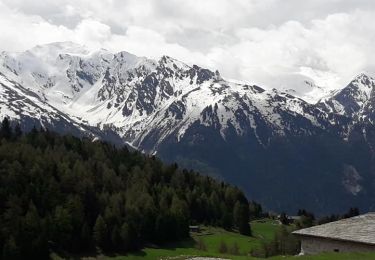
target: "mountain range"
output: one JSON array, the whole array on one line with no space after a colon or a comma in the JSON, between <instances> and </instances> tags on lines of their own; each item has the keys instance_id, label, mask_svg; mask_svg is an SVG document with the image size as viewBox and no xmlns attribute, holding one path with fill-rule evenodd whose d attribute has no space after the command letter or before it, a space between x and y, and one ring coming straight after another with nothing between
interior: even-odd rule
<instances>
[{"instance_id":1,"label":"mountain range","mask_svg":"<svg viewBox=\"0 0 375 260\"><path fill-rule=\"evenodd\" d=\"M19 121L25 130L38 125L59 132L106 140L118 145L127 144L146 153L155 154L169 162L177 162L184 167L192 168L240 186L250 198L257 200L271 210L293 212L300 208L306 208L320 214L343 211L352 206L358 206L362 210L367 211L375 208L375 163L374 159L375 131L375 79L365 74L358 75L346 86L320 98L318 102L308 102L290 92L266 89L259 86L232 82L223 78L218 71L212 71L195 65L191 66L167 56L155 60L136 56L127 52L113 53L104 49L93 51L75 43L65 42L37 46L27 51L18 53L2 52L0 56L0 115Z\"/></svg>"}]
</instances>

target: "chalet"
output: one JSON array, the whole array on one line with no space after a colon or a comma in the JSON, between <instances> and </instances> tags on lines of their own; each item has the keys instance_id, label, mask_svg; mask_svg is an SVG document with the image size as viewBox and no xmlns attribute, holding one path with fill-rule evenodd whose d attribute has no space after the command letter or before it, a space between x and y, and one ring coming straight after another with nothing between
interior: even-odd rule
<instances>
[{"instance_id":1,"label":"chalet","mask_svg":"<svg viewBox=\"0 0 375 260\"><path fill-rule=\"evenodd\" d=\"M291 224L296 222L301 219L301 216L293 216L285 215L286 218L289 224L290 222ZM281 222L282 215L277 215L277 220L279 220Z\"/></svg>"},{"instance_id":2,"label":"chalet","mask_svg":"<svg viewBox=\"0 0 375 260\"><path fill-rule=\"evenodd\" d=\"M198 226L189 226L190 233L191 232L200 232L200 227Z\"/></svg>"},{"instance_id":3,"label":"chalet","mask_svg":"<svg viewBox=\"0 0 375 260\"><path fill-rule=\"evenodd\" d=\"M370 213L321 225L299 230L293 232L293 234L299 237L301 241L301 254L315 254L323 252L367 252L371 251L375 252L375 211L374 213Z\"/></svg>"},{"instance_id":4,"label":"chalet","mask_svg":"<svg viewBox=\"0 0 375 260\"><path fill-rule=\"evenodd\" d=\"M290 223L294 223L301 219L301 216L288 216L288 219Z\"/></svg>"}]
</instances>

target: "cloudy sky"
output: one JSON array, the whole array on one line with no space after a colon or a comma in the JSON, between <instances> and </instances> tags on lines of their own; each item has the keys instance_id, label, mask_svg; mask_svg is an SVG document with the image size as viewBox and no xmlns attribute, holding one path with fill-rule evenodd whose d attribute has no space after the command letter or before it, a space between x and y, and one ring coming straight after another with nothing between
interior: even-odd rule
<instances>
[{"instance_id":1,"label":"cloudy sky","mask_svg":"<svg viewBox=\"0 0 375 260\"><path fill-rule=\"evenodd\" d=\"M10 51L22 51L35 45L59 41L71 41L83 44L93 48L104 48L114 51L125 50L135 54L154 58L166 54L191 64L196 64L213 69L218 69L224 77L241 80L268 87L302 89L301 80L308 79L325 88L334 88L344 85L360 71L375 75L375 4L373 0L202 0L34 0L0 0L0 49Z\"/></svg>"}]
</instances>

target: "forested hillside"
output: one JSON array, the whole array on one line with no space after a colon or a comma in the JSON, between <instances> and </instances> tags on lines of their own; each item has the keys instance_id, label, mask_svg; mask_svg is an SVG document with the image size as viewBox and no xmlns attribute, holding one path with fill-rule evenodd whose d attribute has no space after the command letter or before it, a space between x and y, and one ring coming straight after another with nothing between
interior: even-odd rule
<instances>
[{"instance_id":1,"label":"forested hillside","mask_svg":"<svg viewBox=\"0 0 375 260\"><path fill-rule=\"evenodd\" d=\"M3 119L0 132L0 247L2 259L48 258L51 252L81 253L86 252L125 252L138 249L147 244L160 244L189 237L189 224L206 224L238 229L243 234L250 235L248 201L242 192L237 188L191 171L179 169L176 164L166 165L156 158L130 151L125 147L119 149L107 143L76 138L71 136L60 136L52 132L34 129L28 134L22 134L19 126L11 127L9 120Z\"/></svg>"},{"instance_id":2,"label":"forested hillside","mask_svg":"<svg viewBox=\"0 0 375 260\"><path fill-rule=\"evenodd\" d=\"M349 81L350 75L346 75L347 85L337 86L336 91L326 92L309 81L289 83L314 92L312 103L311 95L305 96L293 90L270 89L266 86L251 85L223 78L219 72L183 62L167 56L155 60L136 56L125 51L117 52L101 49L95 50L69 41L36 46L26 51L14 53L5 51L0 53L0 117L8 116L21 124L22 129L29 130L35 125L42 126L58 133L104 140L120 146L126 142L135 148L149 154L156 154L165 162L172 163L177 162L180 166L198 171L205 175L214 176L239 187L250 197L261 203L269 210L293 214L300 208L308 208L320 215L343 212L349 205L358 207L361 211L372 211L375 207L375 148L374 130L375 116L375 79L363 72Z\"/></svg>"}]
</instances>

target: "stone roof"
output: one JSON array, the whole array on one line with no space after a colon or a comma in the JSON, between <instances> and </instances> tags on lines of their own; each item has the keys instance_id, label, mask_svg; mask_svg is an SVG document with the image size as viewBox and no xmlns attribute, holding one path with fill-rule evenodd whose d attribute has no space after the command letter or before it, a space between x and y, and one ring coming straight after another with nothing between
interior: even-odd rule
<instances>
[{"instance_id":1,"label":"stone roof","mask_svg":"<svg viewBox=\"0 0 375 260\"><path fill-rule=\"evenodd\" d=\"M293 234L301 236L307 236L318 237L337 240L348 241L368 244L375 245L375 212L374 212L346 219L339 220L337 221L308 228L299 230L293 232Z\"/></svg>"}]
</instances>

